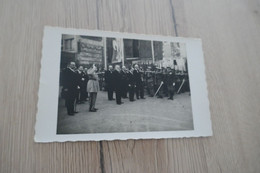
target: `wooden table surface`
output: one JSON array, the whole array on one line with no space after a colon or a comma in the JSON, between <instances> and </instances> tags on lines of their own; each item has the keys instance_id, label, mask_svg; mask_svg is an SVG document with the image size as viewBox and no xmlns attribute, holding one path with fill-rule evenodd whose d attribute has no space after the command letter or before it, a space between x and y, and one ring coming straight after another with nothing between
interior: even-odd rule
<instances>
[{"instance_id":1,"label":"wooden table surface","mask_svg":"<svg viewBox=\"0 0 260 173\"><path fill-rule=\"evenodd\" d=\"M179 1L175 0L79 0L0 0L0 105L0 173L15 172L38 172L71 172L75 173L82 172L123 173L121 172L145 173L182 172L186 173L195 172L231 172L240 173L260 172L260 31L260 0L220 0L216 1L192 0ZM34 142L34 128L36 117L40 71L40 67L43 30L44 25L76 28L93 29L134 33L164 35L202 38L204 52L212 122L214 136L206 138L173 139L161 140L138 140L91 142L74 142L39 144Z\"/></svg>"}]
</instances>

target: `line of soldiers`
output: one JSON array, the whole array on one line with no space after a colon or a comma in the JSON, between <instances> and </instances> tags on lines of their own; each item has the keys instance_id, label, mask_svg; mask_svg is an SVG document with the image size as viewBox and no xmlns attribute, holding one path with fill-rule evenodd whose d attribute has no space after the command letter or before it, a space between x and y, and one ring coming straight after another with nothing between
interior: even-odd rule
<instances>
[{"instance_id":1,"label":"line of soldiers","mask_svg":"<svg viewBox=\"0 0 260 173\"><path fill-rule=\"evenodd\" d=\"M145 77L146 81L145 82L145 87L146 85L148 95L152 97L156 95L159 98L168 97L168 99L173 100L173 97L175 93L191 92L190 91L188 74L186 73L181 72L177 72L173 69L169 67L167 68L158 69L152 70L149 67L147 71L145 71Z\"/></svg>"},{"instance_id":2,"label":"line of soldiers","mask_svg":"<svg viewBox=\"0 0 260 173\"><path fill-rule=\"evenodd\" d=\"M122 104L121 98L127 98L129 92L129 101L135 101L134 96L135 94L137 99L145 99L144 94L146 89L148 95L151 97L156 96L159 98L163 98L165 95L168 99L173 100L173 95L174 97L175 92L182 92L189 91L189 84L188 75L184 74L180 75L175 73L175 70L170 68L162 69L157 69L155 70L150 67L145 71L144 71L136 64L128 70L124 65L121 70L119 65L116 65L114 70L112 65L109 65L108 69L104 75L106 88L108 95L108 100L114 100L113 96L113 92L115 91L117 104Z\"/></svg>"}]
</instances>

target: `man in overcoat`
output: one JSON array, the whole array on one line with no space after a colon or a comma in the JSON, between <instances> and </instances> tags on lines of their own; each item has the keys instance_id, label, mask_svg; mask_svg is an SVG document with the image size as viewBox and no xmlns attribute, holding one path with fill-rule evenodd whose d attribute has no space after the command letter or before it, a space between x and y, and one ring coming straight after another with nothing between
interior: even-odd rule
<instances>
[{"instance_id":1,"label":"man in overcoat","mask_svg":"<svg viewBox=\"0 0 260 173\"><path fill-rule=\"evenodd\" d=\"M140 70L138 65L136 64L134 67L133 75L134 75L136 86L136 96L138 100L141 96L141 99L145 99L144 96L144 85L143 80L141 74L142 72Z\"/></svg>"},{"instance_id":2,"label":"man in overcoat","mask_svg":"<svg viewBox=\"0 0 260 173\"><path fill-rule=\"evenodd\" d=\"M114 66L110 65L109 64L108 69L109 70L105 71L105 77L104 75L106 87L108 94L108 100L114 100L113 95L114 89L114 85L115 81L114 83L113 71L113 67Z\"/></svg>"},{"instance_id":3,"label":"man in overcoat","mask_svg":"<svg viewBox=\"0 0 260 173\"><path fill-rule=\"evenodd\" d=\"M121 66L117 65L116 64L115 69L113 73L114 81L116 82L115 85L116 99L116 103L119 105L124 103L121 101L122 85L122 74L120 72L120 67Z\"/></svg>"},{"instance_id":4,"label":"man in overcoat","mask_svg":"<svg viewBox=\"0 0 260 173\"><path fill-rule=\"evenodd\" d=\"M121 94L122 98L129 98L127 97L128 87L128 73L129 73L125 66L122 66L121 75L122 73L122 93Z\"/></svg>"},{"instance_id":5,"label":"man in overcoat","mask_svg":"<svg viewBox=\"0 0 260 173\"><path fill-rule=\"evenodd\" d=\"M76 67L75 62L70 62L68 66L65 70L63 76L63 84L65 95L65 104L67 108L67 111L68 115L74 115L74 113L77 113L75 109L76 105L77 90L79 89L78 81L76 72L75 71Z\"/></svg>"},{"instance_id":6,"label":"man in overcoat","mask_svg":"<svg viewBox=\"0 0 260 173\"><path fill-rule=\"evenodd\" d=\"M132 102L136 100L134 100L134 96L136 85L134 75L133 73L134 69L135 68L131 68L128 74L128 81L129 85L128 83L129 93L129 100Z\"/></svg>"}]
</instances>

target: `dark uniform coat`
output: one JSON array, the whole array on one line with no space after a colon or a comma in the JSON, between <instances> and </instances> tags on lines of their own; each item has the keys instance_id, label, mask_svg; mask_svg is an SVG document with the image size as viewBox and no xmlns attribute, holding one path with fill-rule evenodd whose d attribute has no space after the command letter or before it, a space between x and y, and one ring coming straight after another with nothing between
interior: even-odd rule
<instances>
[{"instance_id":1,"label":"dark uniform coat","mask_svg":"<svg viewBox=\"0 0 260 173\"><path fill-rule=\"evenodd\" d=\"M122 96L123 98L127 98L128 84L128 79L129 81L128 76L128 72L127 71L123 71L122 69L121 73L122 77Z\"/></svg>"},{"instance_id":2,"label":"dark uniform coat","mask_svg":"<svg viewBox=\"0 0 260 173\"><path fill-rule=\"evenodd\" d=\"M134 94L136 86L134 75L132 72L129 72L128 75L128 81L129 85L128 83L129 93L129 99L130 101L134 101Z\"/></svg>"},{"instance_id":3,"label":"dark uniform coat","mask_svg":"<svg viewBox=\"0 0 260 173\"><path fill-rule=\"evenodd\" d=\"M142 75L140 71L135 69L133 72L134 77L136 85L136 96L138 100L140 95L141 98L144 98L144 86L142 78Z\"/></svg>"},{"instance_id":4,"label":"dark uniform coat","mask_svg":"<svg viewBox=\"0 0 260 173\"><path fill-rule=\"evenodd\" d=\"M122 75L119 71L115 70L113 73L114 80L115 82L115 87L114 85L115 89L116 95L116 100L117 104L121 104L121 100L122 84Z\"/></svg>"},{"instance_id":5,"label":"dark uniform coat","mask_svg":"<svg viewBox=\"0 0 260 173\"><path fill-rule=\"evenodd\" d=\"M75 110L75 105L77 94L78 87L79 85L77 75L75 71L70 68L66 68L63 75L63 87L65 94L65 106L66 104L68 114L73 114Z\"/></svg>"}]
</instances>

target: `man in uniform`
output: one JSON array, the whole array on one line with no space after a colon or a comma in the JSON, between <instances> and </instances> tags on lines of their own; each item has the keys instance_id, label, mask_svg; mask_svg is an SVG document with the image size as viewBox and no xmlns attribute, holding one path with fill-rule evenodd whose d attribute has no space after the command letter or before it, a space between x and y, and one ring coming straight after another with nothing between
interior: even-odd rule
<instances>
[{"instance_id":1,"label":"man in uniform","mask_svg":"<svg viewBox=\"0 0 260 173\"><path fill-rule=\"evenodd\" d=\"M83 66L79 66L78 70L76 71L78 82L80 89L78 91L77 103L84 103L84 83L85 79L84 77Z\"/></svg>"},{"instance_id":2,"label":"man in uniform","mask_svg":"<svg viewBox=\"0 0 260 173\"><path fill-rule=\"evenodd\" d=\"M136 86L136 96L138 100L141 96L141 99L145 99L144 96L144 87L143 80L141 74L141 72L138 65L136 64L134 67L133 75L134 75Z\"/></svg>"},{"instance_id":3,"label":"man in uniform","mask_svg":"<svg viewBox=\"0 0 260 173\"><path fill-rule=\"evenodd\" d=\"M151 67L148 67L148 70L146 72L146 78L147 88L147 92L150 97L153 97L155 93L154 88L155 88L154 84L155 80L154 82L155 78L154 77L154 73L155 72L151 71Z\"/></svg>"},{"instance_id":4,"label":"man in uniform","mask_svg":"<svg viewBox=\"0 0 260 173\"><path fill-rule=\"evenodd\" d=\"M167 82L168 94L169 98L167 99L173 100L173 98L175 90L175 73L173 69L169 68L167 70Z\"/></svg>"},{"instance_id":5,"label":"man in uniform","mask_svg":"<svg viewBox=\"0 0 260 173\"><path fill-rule=\"evenodd\" d=\"M87 68L83 68L85 69L82 71L82 77L83 77L82 81L83 85L82 83L82 88L80 88L81 90L82 96L81 100L84 102L85 101L87 101L88 95L87 88L88 80L89 80L87 71L89 70Z\"/></svg>"},{"instance_id":6,"label":"man in uniform","mask_svg":"<svg viewBox=\"0 0 260 173\"><path fill-rule=\"evenodd\" d=\"M121 95L122 93L122 98L129 98L127 97L128 85L128 72L125 66L122 66L121 74L122 76L122 91Z\"/></svg>"},{"instance_id":7,"label":"man in uniform","mask_svg":"<svg viewBox=\"0 0 260 173\"><path fill-rule=\"evenodd\" d=\"M135 82L134 73L133 75L134 68L131 68L128 74L129 91L129 99L131 102L135 101L134 99L134 95L136 86Z\"/></svg>"},{"instance_id":8,"label":"man in uniform","mask_svg":"<svg viewBox=\"0 0 260 173\"><path fill-rule=\"evenodd\" d=\"M163 80L164 84L162 90L163 88L163 93L165 97L168 97L168 84L167 86L168 81L167 68L163 68L162 70Z\"/></svg>"},{"instance_id":9,"label":"man in uniform","mask_svg":"<svg viewBox=\"0 0 260 173\"><path fill-rule=\"evenodd\" d=\"M66 92L65 100L65 104L67 108L67 111L68 115L74 115L74 113L78 113L75 110L76 104L77 90L79 89L77 75L75 71L76 67L75 62L70 62L70 63L64 72L63 79L64 88L64 92Z\"/></svg>"},{"instance_id":10,"label":"man in uniform","mask_svg":"<svg viewBox=\"0 0 260 173\"><path fill-rule=\"evenodd\" d=\"M120 67L121 66L117 65L116 64L115 69L113 73L114 80L116 81L115 87L116 97L116 103L119 105L123 104L123 102L121 100L122 84L122 74L120 72Z\"/></svg>"},{"instance_id":11,"label":"man in uniform","mask_svg":"<svg viewBox=\"0 0 260 173\"><path fill-rule=\"evenodd\" d=\"M105 71L105 77L104 75L105 79L106 87L108 94L108 100L116 100L113 98L114 86L115 81L114 83L113 71L113 67L114 66L110 65L109 64L108 69L109 70Z\"/></svg>"}]
</instances>

